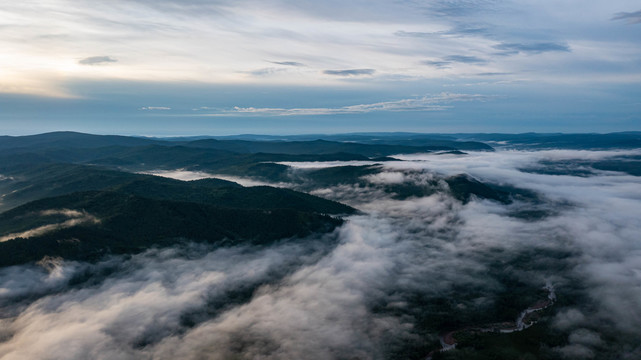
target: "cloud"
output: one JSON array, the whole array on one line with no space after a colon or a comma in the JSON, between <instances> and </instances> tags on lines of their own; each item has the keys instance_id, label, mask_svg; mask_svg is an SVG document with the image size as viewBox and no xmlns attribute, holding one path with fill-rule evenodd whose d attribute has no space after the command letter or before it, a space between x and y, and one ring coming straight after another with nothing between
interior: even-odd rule
<instances>
[{"instance_id":1,"label":"cloud","mask_svg":"<svg viewBox=\"0 0 641 360\"><path fill-rule=\"evenodd\" d=\"M556 314L554 321L554 326L562 330L566 330L586 325L589 322L587 317L577 309L570 308L572 309L567 309Z\"/></svg>"},{"instance_id":2,"label":"cloud","mask_svg":"<svg viewBox=\"0 0 641 360\"><path fill-rule=\"evenodd\" d=\"M484 34L488 33L489 29L487 27L479 26L474 27L474 26L459 26L445 32L445 34L450 35L469 35Z\"/></svg>"},{"instance_id":3,"label":"cloud","mask_svg":"<svg viewBox=\"0 0 641 360\"><path fill-rule=\"evenodd\" d=\"M454 159L442 159L436 156L394 156L406 160L422 160L426 162L409 163L403 162L385 164L389 169L401 169L413 166L449 174L465 173L494 182L506 182L536 191L551 200L574 204L538 226L539 235L549 239L553 237L570 241L569 246L582 252L576 260L575 275L585 284L592 300L599 304L598 319L610 323L609 327L626 332L633 331L635 322L641 321L641 302L635 299L641 298L641 285L634 279L638 276L624 270L641 266L641 244L632 240L636 231L641 231L628 212L638 206L641 198L631 189L638 185L639 178L627 175L600 173L587 178L526 173L517 170L531 165L566 159L606 159L629 153L614 151L567 151L553 150L536 152L502 152L485 155L478 154ZM558 326L565 328L585 322L582 314L594 313L594 309L584 308L567 314L557 320ZM467 228L488 239L494 237L481 228L484 221L480 221L477 227ZM593 216L612 208L613 214L593 223ZM495 230L508 227L500 224ZM638 154L638 149L631 152Z\"/></svg>"},{"instance_id":4,"label":"cloud","mask_svg":"<svg viewBox=\"0 0 641 360\"><path fill-rule=\"evenodd\" d=\"M593 348L601 346L603 342L599 334L586 329L581 328L572 332L568 337L569 344L562 347L558 347L554 349L565 357L572 359L583 359L594 358L595 356Z\"/></svg>"},{"instance_id":5,"label":"cloud","mask_svg":"<svg viewBox=\"0 0 641 360\"><path fill-rule=\"evenodd\" d=\"M439 34L436 32L412 32L399 30L394 33L395 36L404 37L428 38L435 37L433 36Z\"/></svg>"},{"instance_id":6,"label":"cloud","mask_svg":"<svg viewBox=\"0 0 641 360\"><path fill-rule=\"evenodd\" d=\"M554 349L564 356L564 358L575 359L590 359L595 357L594 352L589 348L583 345L579 344L573 344L562 347L556 348Z\"/></svg>"},{"instance_id":7,"label":"cloud","mask_svg":"<svg viewBox=\"0 0 641 360\"><path fill-rule=\"evenodd\" d=\"M406 66L416 60L448 54L466 54L470 51L482 58L489 56L492 43L520 38L523 33L534 43L548 40L550 34L571 33L580 35L575 40L598 54L613 54L602 58L628 75L616 81L625 82L637 75L632 65L639 55L618 43L634 43L633 34L614 31L606 24L590 21L596 17L613 14L616 19L634 21L636 12L617 13L617 4L590 3L581 5L586 17L579 19L571 12L560 13L547 3L534 8L524 4L510 6L498 1L417 1L393 2L378 0L371 2L365 11L360 5L331 0L318 5L306 0L300 4L290 0L273 1L268 7L256 7L254 1L109 1L96 8L85 1L70 9L63 0L54 0L36 4L37 11L28 5L19 3L6 9L11 35L3 37L0 45L5 51L0 67L5 69L2 91L13 93L44 93L70 91L58 75L69 71L67 60L87 65L103 65L110 69L99 74L106 82L114 79L148 82L226 84L246 84L248 80L243 72L256 67L256 60L274 60L267 66L296 67L305 64L309 69L287 79L281 77L249 79L258 83L326 86L329 76L318 76L325 70L343 71L344 64L375 68L382 79L389 72L420 82L427 77L434 78L434 69ZM568 62L555 66L567 78L583 81L589 77L594 84L604 78L586 76L593 73L608 77L608 71L599 66L576 67L577 63L599 57L593 54L581 53ZM539 78L558 80L534 59L501 62L494 59L497 71L517 73L526 69ZM81 81L94 81L97 74L81 71L73 75ZM127 66L106 66L118 58L118 54L127 54ZM468 75L453 68L441 82ZM20 27L20 19L33 18L34 22ZM41 49L58 48L56 56ZM336 74L334 79L339 82L345 75ZM49 64L46 68L32 66L39 63ZM425 38L419 45L413 38ZM109 53L105 53L104 44L109 44ZM77 55L77 49L82 49L85 55ZM203 47L203 42L217 45ZM377 65L368 61L375 58Z\"/></svg>"},{"instance_id":8,"label":"cloud","mask_svg":"<svg viewBox=\"0 0 641 360\"><path fill-rule=\"evenodd\" d=\"M494 98L492 96L477 94L468 94L442 93L437 95L424 97L374 103L353 105L333 108L266 108L244 107L235 107L229 110L200 115L201 116L223 116L234 115L279 116L298 116L321 115L354 114L377 112L381 111L394 112L417 111L440 111L448 109L450 103L456 102L479 101L486 101ZM207 107L201 107L195 110L207 110Z\"/></svg>"},{"instance_id":9,"label":"cloud","mask_svg":"<svg viewBox=\"0 0 641 360\"><path fill-rule=\"evenodd\" d=\"M453 62L448 61L438 60L433 61L429 60L426 60L422 62L423 64L433 66L439 68L445 68Z\"/></svg>"},{"instance_id":10,"label":"cloud","mask_svg":"<svg viewBox=\"0 0 641 360\"><path fill-rule=\"evenodd\" d=\"M572 332L569 337L569 342L574 343L581 344L587 346L600 346L603 342L599 334L589 330L581 328Z\"/></svg>"},{"instance_id":11,"label":"cloud","mask_svg":"<svg viewBox=\"0 0 641 360\"><path fill-rule=\"evenodd\" d=\"M496 76L511 75L511 73L503 72L486 72L482 73L478 73L474 75L481 76Z\"/></svg>"},{"instance_id":12,"label":"cloud","mask_svg":"<svg viewBox=\"0 0 641 360\"><path fill-rule=\"evenodd\" d=\"M374 174L365 176L364 179L370 183L379 184L402 184L408 181L407 177L404 173L400 172L382 172Z\"/></svg>"},{"instance_id":13,"label":"cloud","mask_svg":"<svg viewBox=\"0 0 641 360\"><path fill-rule=\"evenodd\" d=\"M118 60L113 58L109 56L92 56L94 57L89 57L79 60L78 63L82 65L100 65L117 62Z\"/></svg>"},{"instance_id":14,"label":"cloud","mask_svg":"<svg viewBox=\"0 0 641 360\"><path fill-rule=\"evenodd\" d=\"M456 63L477 64L483 64L487 63L487 60L474 56L455 55L451 55L445 57L440 60L426 60L421 63L439 68L449 68L452 64Z\"/></svg>"},{"instance_id":15,"label":"cloud","mask_svg":"<svg viewBox=\"0 0 641 360\"><path fill-rule=\"evenodd\" d=\"M445 61L452 62L464 63L479 64L486 63L487 61L478 57L474 56L455 55L451 55L444 58Z\"/></svg>"},{"instance_id":16,"label":"cloud","mask_svg":"<svg viewBox=\"0 0 641 360\"><path fill-rule=\"evenodd\" d=\"M156 106L145 106L147 107L143 107L139 108L139 110L152 111L158 110L161 111L171 110L171 108L170 107Z\"/></svg>"},{"instance_id":17,"label":"cloud","mask_svg":"<svg viewBox=\"0 0 641 360\"><path fill-rule=\"evenodd\" d=\"M299 62L291 61L268 61L271 63L279 65L288 66L301 67L306 65L304 64Z\"/></svg>"},{"instance_id":18,"label":"cloud","mask_svg":"<svg viewBox=\"0 0 641 360\"><path fill-rule=\"evenodd\" d=\"M80 225L89 223L96 224L100 222L100 220L94 216L83 211L79 211L66 209L50 209L39 213L38 216L45 217L55 215L60 215L67 218L65 221L42 225L32 229L16 233L10 233L0 237L0 242L12 240L18 238L28 238L42 235L54 231L66 228L74 227Z\"/></svg>"},{"instance_id":19,"label":"cloud","mask_svg":"<svg viewBox=\"0 0 641 360\"><path fill-rule=\"evenodd\" d=\"M355 76L372 75L376 72L375 69L346 69L344 70L325 70L324 69L323 74L327 75L348 77Z\"/></svg>"},{"instance_id":20,"label":"cloud","mask_svg":"<svg viewBox=\"0 0 641 360\"><path fill-rule=\"evenodd\" d=\"M260 359L404 358L408 352L425 358L441 332L453 327L513 320L509 316L536 302L543 284L553 283L560 300L542 316L552 318L554 351L563 356L581 358L634 358L638 351L638 325L641 318L641 285L638 271L641 267L638 212L641 205L640 178L608 171L587 177L525 173L520 168L560 160L606 159L625 154L639 157L641 151L551 151L523 151L469 152L465 157L424 154L396 156L404 161L384 162L379 173L336 186L316 186L314 193L358 205L363 212L350 218L333 233L256 247L243 246L220 248L198 245L149 250L139 255L106 258L94 264L49 260L42 263L0 269L0 357L15 358L229 359ZM444 177L466 173L484 182L522 188L540 194L535 201L517 200L508 205L473 197L466 205L452 197ZM429 188L435 192L399 200L383 188L403 185ZM533 208L551 211L551 215L538 219L524 219L513 214Z\"/></svg>"},{"instance_id":21,"label":"cloud","mask_svg":"<svg viewBox=\"0 0 641 360\"><path fill-rule=\"evenodd\" d=\"M322 243L318 239L298 245L290 244L257 251L246 248L212 250L201 246L150 251L130 259L112 258L91 266L81 266L71 263L57 264L63 268L57 275L30 267L22 274L15 272L14 268L0 269L1 286L0 300L26 294L41 297L40 301L22 310L23 314L20 318L0 320L3 338L8 333L16 334L14 341L0 343L0 357L55 358L80 359L91 353L101 352L104 357L130 358L144 356L144 344L153 344L175 333L183 332L205 320L211 310L224 311L225 307L233 307L239 300L246 301L251 297L251 293L262 285L278 280L303 263L316 261L332 243L327 237ZM81 284L79 291L57 292L69 281L88 277L93 279L93 285ZM71 341L80 346L72 350L62 344ZM29 347L21 347L21 342L30 339L35 342ZM50 282L48 293L41 293ZM172 268L171 274L162 270ZM39 323L32 322L30 318L38 319ZM23 289L16 293L15 287Z\"/></svg>"},{"instance_id":22,"label":"cloud","mask_svg":"<svg viewBox=\"0 0 641 360\"><path fill-rule=\"evenodd\" d=\"M153 175L157 176L170 178L185 181L199 180L204 179L215 178L215 176L211 174L204 172L195 171L179 170L157 170L153 171L143 171L139 173L144 174Z\"/></svg>"},{"instance_id":23,"label":"cloud","mask_svg":"<svg viewBox=\"0 0 641 360\"><path fill-rule=\"evenodd\" d=\"M337 195L340 200L347 198L358 208L371 212L385 212L390 216L397 211L399 217L409 213L424 211L419 201L383 202L363 204L362 199L378 196L374 190L387 183L392 187L402 180L415 184L428 184L435 179L433 173L448 176L465 173L486 181L524 187L544 196L543 209L557 214L534 222L510 221L508 208L528 206L518 202L506 207L493 205L489 202L474 201L456 212L456 249L461 250L465 246L484 248L500 247L508 253L526 251L529 245L543 247L537 251L562 253L568 251L574 254L561 261L554 255L549 257L530 254L527 259L546 265L528 275L541 280L548 276L554 278L553 282L568 296L584 297L557 314L553 325L568 334L568 347L556 349L569 356L573 354L596 354L600 351L618 351L612 341L603 339L617 333L632 334L636 331L634 324L641 320L641 287L638 282L638 274L626 270L641 267L640 244L635 240L635 233L641 230L632 210L641 203L641 198L634 189L639 183L639 177L620 174L598 172L587 178L582 177L524 173L519 168L540 164L545 168L549 162L611 159L621 156L637 156L640 151L572 151L551 150L532 152L508 151L488 154L470 153L465 157L443 158L437 155L397 155L401 162L386 162L380 175L365 177L371 187L337 187L316 193L323 196ZM605 212L612 208L613 214L594 222L596 214ZM425 229L417 224L416 232ZM350 198L347 194L357 194Z\"/></svg>"},{"instance_id":24,"label":"cloud","mask_svg":"<svg viewBox=\"0 0 641 360\"><path fill-rule=\"evenodd\" d=\"M287 71L288 70L281 68L270 67L266 68L263 68L245 72L242 73L250 74L249 75L261 77L268 76L279 73L283 73Z\"/></svg>"},{"instance_id":25,"label":"cloud","mask_svg":"<svg viewBox=\"0 0 641 360\"><path fill-rule=\"evenodd\" d=\"M458 37L470 35L483 35L488 33L489 29L485 27L478 27L458 26L449 30L429 32L405 31L401 30L394 32L394 36L432 39L441 36L454 36Z\"/></svg>"},{"instance_id":26,"label":"cloud","mask_svg":"<svg viewBox=\"0 0 641 360\"><path fill-rule=\"evenodd\" d=\"M569 46L564 44L556 43L542 42L544 43L502 43L493 47L499 50L505 51L505 54L515 54L519 53L536 54L547 52L570 52L571 50Z\"/></svg>"},{"instance_id":27,"label":"cloud","mask_svg":"<svg viewBox=\"0 0 641 360\"><path fill-rule=\"evenodd\" d=\"M612 20L624 20L629 24L637 24L641 23L641 10L633 12L620 12L615 14L611 19Z\"/></svg>"}]
</instances>

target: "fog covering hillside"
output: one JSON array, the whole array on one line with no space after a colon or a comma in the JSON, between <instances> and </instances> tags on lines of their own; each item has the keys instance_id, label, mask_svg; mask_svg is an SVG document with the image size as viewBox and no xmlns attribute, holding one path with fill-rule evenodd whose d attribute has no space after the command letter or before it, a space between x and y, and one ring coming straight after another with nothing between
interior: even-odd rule
<instances>
[{"instance_id":1,"label":"fog covering hillside","mask_svg":"<svg viewBox=\"0 0 641 360\"><path fill-rule=\"evenodd\" d=\"M55 252L0 268L0 358L5 359L176 359L635 359L641 357L641 240L641 179L638 174L641 150L593 147L539 150L515 145L495 151L429 149L408 153L345 154L339 151L320 156L300 150L293 154L228 152L215 158L213 150L182 145L125 143L94 152L62 147L58 153L42 149L31 152L14 147L15 155L0 165L2 202L11 201L0 215L0 246L36 250L41 239L57 244L86 244L78 234L89 233L101 252L85 259ZM243 232L232 241L207 241L179 230L203 225L205 231L221 224L207 216L220 211L235 219L239 212L255 212L266 218L243 214L240 229L245 232L304 227L315 231L292 232L260 242ZM134 251L113 251L103 237L107 230L120 236L123 243L136 243L147 236L155 240ZM158 237L155 224L135 225L137 219L156 219L176 233ZM303 213L268 222L276 210ZM326 219L331 226L310 227L310 219ZM193 180L183 181L145 175L136 172ZM516 321L526 308L533 311L520 322ZM452 339L456 349L439 351ZM123 213L122 222L109 220Z\"/></svg>"}]
</instances>

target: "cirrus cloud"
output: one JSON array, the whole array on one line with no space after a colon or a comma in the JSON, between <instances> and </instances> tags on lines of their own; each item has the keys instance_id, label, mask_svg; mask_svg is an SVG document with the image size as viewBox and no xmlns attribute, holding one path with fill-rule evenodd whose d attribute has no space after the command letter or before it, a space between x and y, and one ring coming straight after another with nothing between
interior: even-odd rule
<instances>
[{"instance_id":1,"label":"cirrus cloud","mask_svg":"<svg viewBox=\"0 0 641 360\"><path fill-rule=\"evenodd\" d=\"M94 56L90 57L84 58L78 61L79 64L84 65L101 65L118 62L118 60L109 56Z\"/></svg>"},{"instance_id":2,"label":"cirrus cloud","mask_svg":"<svg viewBox=\"0 0 641 360\"><path fill-rule=\"evenodd\" d=\"M375 69L346 69L344 70L325 70L324 69L323 74L328 75L339 76L343 76L347 77L352 76L373 75L376 72Z\"/></svg>"},{"instance_id":3,"label":"cirrus cloud","mask_svg":"<svg viewBox=\"0 0 641 360\"><path fill-rule=\"evenodd\" d=\"M487 101L497 97L491 95L471 94L443 93L437 95L365 104L350 105L339 107L307 108L273 108L237 107L227 110L219 110L214 113L202 114L198 116L218 116L241 115L266 116L298 116L321 115L353 114L377 112L436 111L440 111L445 110L451 107L450 103L457 102L482 101ZM211 110L215 108L204 107L200 107L193 110L196 111Z\"/></svg>"},{"instance_id":4,"label":"cirrus cloud","mask_svg":"<svg viewBox=\"0 0 641 360\"><path fill-rule=\"evenodd\" d=\"M637 24L641 23L641 10L633 12L620 12L614 15L611 20L624 20L629 24Z\"/></svg>"}]
</instances>

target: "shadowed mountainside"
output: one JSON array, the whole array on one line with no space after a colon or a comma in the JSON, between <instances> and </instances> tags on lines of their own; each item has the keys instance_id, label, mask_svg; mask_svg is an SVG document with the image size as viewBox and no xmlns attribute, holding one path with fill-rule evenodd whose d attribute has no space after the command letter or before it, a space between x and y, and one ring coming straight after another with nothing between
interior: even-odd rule
<instances>
[{"instance_id":1,"label":"shadowed mountainside","mask_svg":"<svg viewBox=\"0 0 641 360\"><path fill-rule=\"evenodd\" d=\"M307 211L300 211L292 209L253 209L227 208L192 202L151 199L125 193L109 191L89 191L38 200L0 214L0 228L4 241L0 242L0 266L14 265L39 260L45 256L77 260L96 260L107 254L121 254L136 253L154 246L167 246L187 241L203 241L225 246L244 243L266 244L279 239L305 236L315 232L327 232L343 222L339 219ZM35 231L32 227L49 214L70 214L73 223L60 222L38 226ZM29 237L23 234L30 231Z\"/></svg>"}]
</instances>

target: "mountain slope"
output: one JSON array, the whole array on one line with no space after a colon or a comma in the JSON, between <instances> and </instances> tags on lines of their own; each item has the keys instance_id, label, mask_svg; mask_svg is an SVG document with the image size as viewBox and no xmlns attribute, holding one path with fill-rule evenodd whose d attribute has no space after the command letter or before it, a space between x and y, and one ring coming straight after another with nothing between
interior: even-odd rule
<instances>
[{"instance_id":1,"label":"mountain slope","mask_svg":"<svg viewBox=\"0 0 641 360\"><path fill-rule=\"evenodd\" d=\"M219 179L205 179L194 181L183 181L155 176L111 170L95 166L67 164L36 164L5 167L0 166L0 173L7 178L0 180L0 192L5 195L0 196L0 210L6 210L37 199L67 194L80 191L109 190L161 200L185 201L224 207L267 209L284 208L321 213L339 214L353 213L355 209L339 203L303 193L285 189L264 186L252 188L245 188L236 183ZM263 167L274 165L280 168L285 166L274 164L264 164Z\"/></svg>"},{"instance_id":2,"label":"mountain slope","mask_svg":"<svg viewBox=\"0 0 641 360\"><path fill-rule=\"evenodd\" d=\"M85 260L95 260L107 254L124 254L140 252L153 246L167 246L187 241L203 241L219 245L254 244L265 244L279 239L304 236L314 232L327 232L343 221L326 215L290 209L275 209L271 210L226 208L191 202L151 199L124 193L108 191L89 191L38 200L0 214L0 267L41 260L44 256L62 257L66 259ZM41 221L43 217L49 221ZM31 228L40 222L39 226Z\"/></svg>"}]
</instances>

